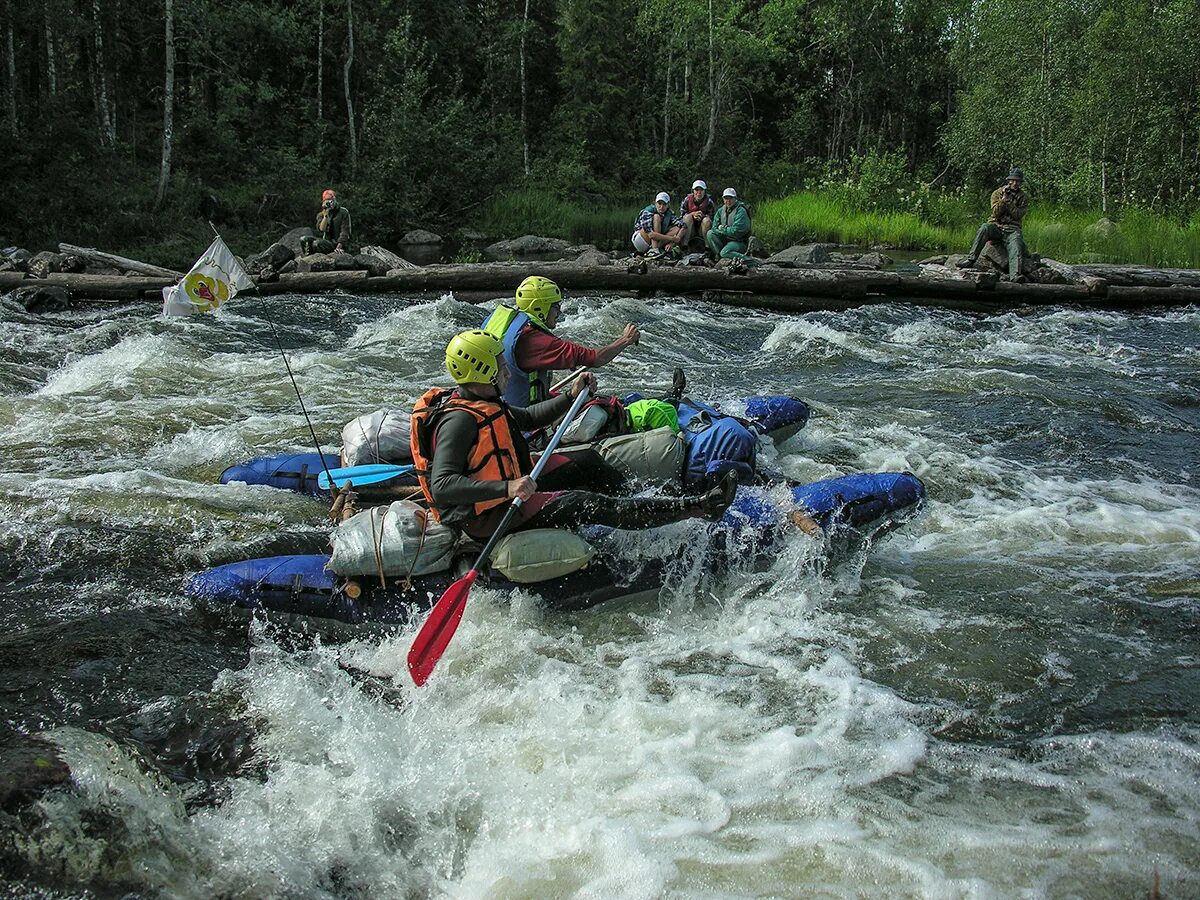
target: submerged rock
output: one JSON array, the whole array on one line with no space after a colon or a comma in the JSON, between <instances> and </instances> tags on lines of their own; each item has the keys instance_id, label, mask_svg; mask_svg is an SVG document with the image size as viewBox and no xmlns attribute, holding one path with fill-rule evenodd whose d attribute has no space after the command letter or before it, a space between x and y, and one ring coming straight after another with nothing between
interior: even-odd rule
<instances>
[{"instance_id":1,"label":"submerged rock","mask_svg":"<svg viewBox=\"0 0 1200 900\"><path fill-rule=\"evenodd\" d=\"M65 288L54 285L32 285L27 287L20 287L13 291L12 296L14 300L22 305L29 313L40 313L62 311L71 307L69 295Z\"/></svg>"},{"instance_id":2,"label":"submerged rock","mask_svg":"<svg viewBox=\"0 0 1200 900\"><path fill-rule=\"evenodd\" d=\"M45 792L69 781L70 769L59 756L57 748L42 738L18 732L4 724L0 729L0 811L14 815L39 800Z\"/></svg>"}]
</instances>

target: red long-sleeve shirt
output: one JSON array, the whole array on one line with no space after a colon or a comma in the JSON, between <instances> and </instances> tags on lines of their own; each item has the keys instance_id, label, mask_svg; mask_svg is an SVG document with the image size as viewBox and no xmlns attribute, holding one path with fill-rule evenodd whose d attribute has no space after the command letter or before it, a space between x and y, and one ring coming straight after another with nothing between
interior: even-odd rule
<instances>
[{"instance_id":1,"label":"red long-sleeve shirt","mask_svg":"<svg viewBox=\"0 0 1200 900\"><path fill-rule=\"evenodd\" d=\"M529 372L541 370L571 370L581 367L591 367L595 365L598 351L569 341L527 324L517 340L515 351L516 362L522 371Z\"/></svg>"}]
</instances>

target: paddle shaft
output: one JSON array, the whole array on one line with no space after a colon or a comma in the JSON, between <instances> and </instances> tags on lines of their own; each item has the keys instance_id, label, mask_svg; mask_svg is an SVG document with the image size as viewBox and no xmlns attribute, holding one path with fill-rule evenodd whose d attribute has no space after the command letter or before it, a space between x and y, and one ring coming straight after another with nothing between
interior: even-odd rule
<instances>
[{"instance_id":1,"label":"paddle shaft","mask_svg":"<svg viewBox=\"0 0 1200 900\"><path fill-rule=\"evenodd\" d=\"M415 685L420 686L425 683L454 635L462 616L471 589L496 543L504 534L523 501L519 497L514 499L471 570L447 589L431 611L419 631L407 655L408 668ZM536 481L571 422L591 393L584 389L579 394L529 476Z\"/></svg>"}]
</instances>

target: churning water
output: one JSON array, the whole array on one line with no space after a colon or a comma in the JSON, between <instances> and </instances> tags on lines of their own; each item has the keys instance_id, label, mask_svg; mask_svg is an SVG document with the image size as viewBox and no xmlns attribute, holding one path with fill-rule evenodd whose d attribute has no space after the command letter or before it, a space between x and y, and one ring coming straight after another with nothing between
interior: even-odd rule
<instances>
[{"instance_id":1,"label":"churning water","mask_svg":"<svg viewBox=\"0 0 1200 900\"><path fill-rule=\"evenodd\" d=\"M812 424L773 453L788 476L803 482L854 471L913 470L929 486L928 512L857 561L821 576L801 535L768 573L734 573L711 594L685 576L656 602L623 602L572 615L545 612L529 599L476 589L459 633L429 686L414 690L403 666L412 631L332 642L213 617L181 599L186 576L215 563L269 552L276 535L321 529L320 503L270 488L214 484L223 467L252 456L311 448L267 322L275 322L326 450L349 418L384 405L404 406L443 376L440 350L454 332L478 324L482 310L451 298L241 298L217 315L167 322L150 305L41 317L3 306L0 340L0 711L15 730L44 735L70 766L71 781L0 823L9 892L196 897L474 897L1143 896L1157 874L1167 896L1200 895L1200 483L1200 310L1132 315L1058 310L979 316L895 304L791 317L667 300L571 299L562 333L594 344L614 337L626 320L642 323L644 341L601 374L602 389L666 390L674 366L686 368L691 396L730 403L750 393L792 393L813 404Z\"/></svg>"}]
</instances>

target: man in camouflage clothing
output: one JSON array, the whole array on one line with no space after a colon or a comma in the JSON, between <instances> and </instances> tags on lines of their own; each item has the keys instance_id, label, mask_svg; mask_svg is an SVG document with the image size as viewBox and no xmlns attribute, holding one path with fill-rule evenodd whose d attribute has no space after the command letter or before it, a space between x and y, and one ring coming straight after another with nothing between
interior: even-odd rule
<instances>
[{"instance_id":1,"label":"man in camouflage clothing","mask_svg":"<svg viewBox=\"0 0 1200 900\"><path fill-rule=\"evenodd\" d=\"M1022 234L1021 223L1028 209L1029 203L1028 195L1022 190L1023 173L1020 168L1012 167L1005 183L991 194L991 217L980 228L975 237L974 242L967 256L956 264L961 268L968 268L974 265L986 242L1004 243L1007 247L1010 281L1025 282L1025 276L1021 274L1021 261L1025 251Z\"/></svg>"}]
</instances>

